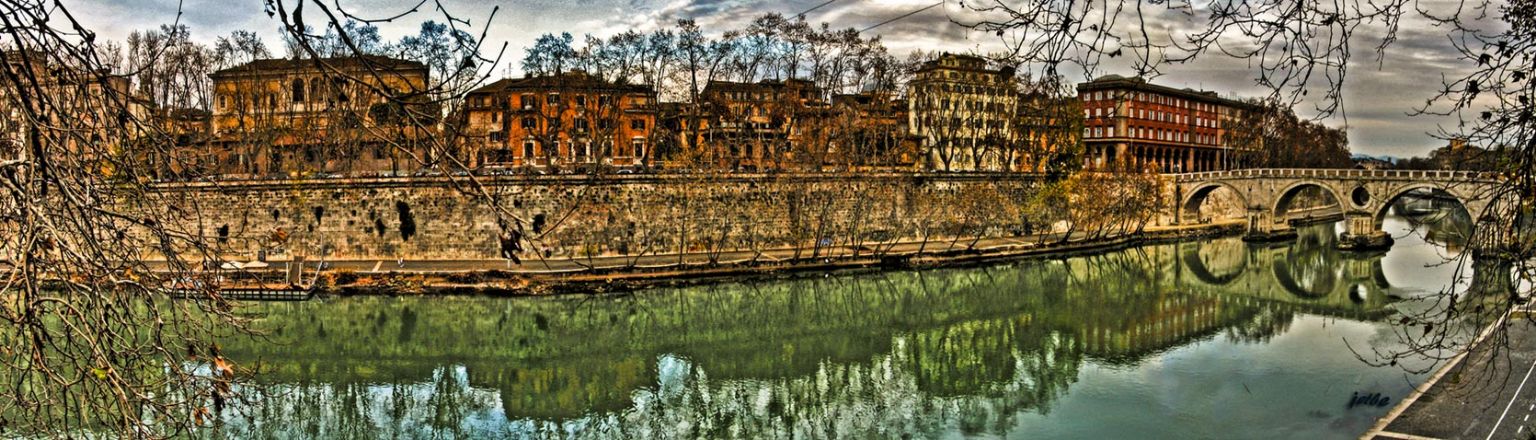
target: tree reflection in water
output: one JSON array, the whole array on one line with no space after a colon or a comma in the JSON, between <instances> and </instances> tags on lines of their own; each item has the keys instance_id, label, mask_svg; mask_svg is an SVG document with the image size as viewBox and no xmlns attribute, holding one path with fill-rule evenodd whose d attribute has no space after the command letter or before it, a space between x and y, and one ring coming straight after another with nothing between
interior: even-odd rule
<instances>
[{"instance_id":1,"label":"tree reflection in water","mask_svg":"<svg viewBox=\"0 0 1536 440\"><path fill-rule=\"evenodd\" d=\"M498 298L346 298L317 303L260 305L261 322L273 329L271 340L239 342L225 348L229 356L260 367L260 390L247 390L247 396L262 403L227 413L217 435L242 438L550 437L754 437L935 436L951 430L970 435L1004 433L1027 414L1049 414L1090 365L1133 367L1167 351L1219 336L1240 343L1264 343L1288 331L1298 313L1366 319L1386 316L1387 300L1351 301L1348 290L1328 287L1328 279L1349 280L1323 226L1288 248L1249 248L1234 240L1141 247L1102 255L970 269L891 273L658 290L616 297ZM1275 273L1290 275L1304 295L1276 286ZM1222 258L1189 258L1190 246L1204 247Z\"/></svg>"}]
</instances>

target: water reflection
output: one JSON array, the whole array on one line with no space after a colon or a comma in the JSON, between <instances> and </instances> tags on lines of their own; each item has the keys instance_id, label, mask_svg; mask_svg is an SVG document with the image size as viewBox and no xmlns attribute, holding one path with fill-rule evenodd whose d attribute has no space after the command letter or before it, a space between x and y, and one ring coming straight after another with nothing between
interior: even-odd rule
<instances>
[{"instance_id":1,"label":"water reflection","mask_svg":"<svg viewBox=\"0 0 1536 440\"><path fill-rule=\"evenodd\" d=\"M1382 254L1348 257L1333 250L1331 226L1305 228L1301 239L1289 246L1253 247L1234 239L1144 247L1102 255L973 269L889 273L664 290L619 297L493 298L346 298L319 303L262 305L259 310L273 334L265 341L230 341L225 352L261 370L262 405L246 406L209 435L245 438L546 437L791 437L1010 435L1180 437L1173 426L1229 426L1234 432L1288 424L1324 413L1329 422L1285 431L1310 436L1354 436L1374 418L1372 409L1344 410L1349 393L1364 390L1401 395L1408 385L1399 371L1373 369L1355 362L1339 341L1381 345L1389 333L1371 321L1392 313ZM1224 405L1228 415L1248 414L1241 396L1224 392L1176 399L1159 398L1159 392L1186 392L1226 382L1249 392L1250 406L1313 411L1230 418L1219 412L1199 414L1200 405ZM1159 408L1184 419L1158 422ZM1113 415L1120 424L1095 423Z\"/></svg>"}]
</instances>

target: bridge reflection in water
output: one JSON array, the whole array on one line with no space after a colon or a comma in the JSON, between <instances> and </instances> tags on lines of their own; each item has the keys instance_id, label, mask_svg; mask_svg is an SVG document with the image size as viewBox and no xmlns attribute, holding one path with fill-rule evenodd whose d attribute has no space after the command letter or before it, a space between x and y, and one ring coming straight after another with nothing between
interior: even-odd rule
<instances>
[{"instance_id":1,"label":"bridge reflection in water","mask_svg":"<svg viewBox=\"0 0 1536 440\"><path fill-rule=\"evenodd\" d=\"M1287 331L1300 313L1366 321L1391 313L1381 254L1346 257L1334 250L1332 225L1305 228L1299 241L1272 247L1250 246L1236 239L1142 247L1103 255L973 269L890 273L663 290L616 297L498 298L345 298L322 303L261 305L262 325L272 328L270 339L229 341L225 353L260 372L270 394L248 391L266 404L227 414L217 433L233 437L389 437L450 436L707 437L940 435L945 432L1002 433L1034 414L1047 414L1089 368L1137 365L1170 350L1215 337L1240 343L1266 342Z\"/></svg>"}]
</instances>

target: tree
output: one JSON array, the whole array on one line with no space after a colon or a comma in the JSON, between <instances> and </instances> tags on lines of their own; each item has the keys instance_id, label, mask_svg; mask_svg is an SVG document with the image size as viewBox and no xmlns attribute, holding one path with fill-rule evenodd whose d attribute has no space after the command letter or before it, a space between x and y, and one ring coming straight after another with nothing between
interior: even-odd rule
<instances>
[{"instance_id":1,"label":"tree","mask_svg":"<svg viewBox=\"0 0 1536 440\"><path fill-rule=\"evenodd\" d=\"M1239 117L1231 126L1230 139L1234 144L1255 146L1258 150L1255 166L1267 168L1348 168L1353 165L1349 151L1347 134L1341 129L1329 128L1318 122L1300 119L1290 107L1274 99L1246 101L1251 110L1239 113Z\"/></svg>"},{"instance_id":2,"label":"tree","mask_svg":"<svg viewBox=\"0 0 1536 440\"><path fill-rule=\"evenodd\" d=\"M968 3L962 25L1001 37L1015 60L1037 66L1047 75L1058 75L1067 67L1088 72L1090 78L1105 60L1128 56L1137 76L1155 76L1163 69L1205 58L1222 57L1248 61L1256 83L1270 91L1264 99L1289 107L1310 103L1320 118L1340 111L1353 50L1361 40L1371 43L1378 60L1393 51L1404 19L1420 20L1446 32L1467 74L1445 78L1413 114L1452 116L1459 120L1455 127L1438 130L1438 136L1493 148L1503 185L1480 198L1493 201L1486 212L1471 213L1479 222L1470 251L1457 257L1512 262L1512 270L1496 269L1497 273L1530 278L1536 241L1514 238L1528 236L1536 203L1536 87L1532 85L1536 48L1536 3L1526 0L1495 2L1457 0L1435 4L1352 0L1340 3L1297 1L1211 1L1165 3L1125 0L1091 3L1051 0L994 0ZM1492 299L1472 308L1462 294L1448 287L1431 307L1406 315L1400 324L1423 330L1400 333L1411 349L1393 353L1375 353L1376 361L1395 365L1400 358L1425 355L1439 360L1468 349L1458 323L1487 324L1491 313L1503 313L1532 293L1532 286L1505 280L1476 296ZM1341 146L1336 134L1310 127L1293 127L1264 134L1249 134L1250 138L1286 138L1288 132ZM1185 26L1167 26L1160 22L1170 15L1183 17ZM1507 341L1503 330L1488 340ZM1285 124L1265 124L1261 128L1273 129Z\"/></svg>"},{"instance_id":3,"label":"tree","mask_svg":"<svg viewBox=\"0 0 1536 440\"><path fill-rule=\"evenodd\" d=\"M0 53L0 101L8 110L0 125L0 268L7 276L0 293L0 389L0 424L7 434L44 437L108 436L146 438L181 436L220 417L243 374L218 348L220 339L245 332L244 319L234 314L231 302L217 294L219 270L203 270L206 262L216 268L221 257L216 232L199 223L199 206L156 188L154 157L172 156L169 132L146 115L137 91L159 106L206 106L206 71L214 66L230 66L268 56L266 49L253 34L237 32L219 40L212 49L190 42L186 28L175 26L135 33L124 58L120 46L103 42L67 5L41 1L20 1L0 6L1 36L7 46ZM307 59L383 53L372 22L329 2L264 0L265 9L282 24L289 55ZM402 106L403 124L423 129L438 121L431 103L412 99L416 95L457 96L450 89L390 91L316 61L341 84L366 89ZM523 222L496 203L488 203L503 226L501 237L514 252L520 250ZM478 202L492 199L476 181L459 179L456 186ZM441 23L467 23L439 7ZM453 139L432 139L432 149L445 149ZM315 36L308 24L320 24L327 34ZM169 300L173 294L190 296L190 301Z\"/></svg>"},{"instance_id":4,"label":"tree","mask_svg":"<svg viewBox=\"0 0 1536 440\"><path fill-rule=\"evenodd\" d=\"M532 76L541 76L558 75L577 63L577 52L572 45L574 38L570 33L561 33L560 35L548 34L541 35L528 50L522 62L522 68L525 74Z\"/></svg>"},{"instance_id":5,"label":"tree","mask_svg":"<svg viewBox=\"0 0 1536 440\"><path fill-rule=\"evenodd\" d=\"M218 37L213 48L214 53L215 67L222 69L244 64L259 59L272 57L270 52L263 41L256 33L246 30L234 30L229 35Z\"/></svg>"}]
</instances>

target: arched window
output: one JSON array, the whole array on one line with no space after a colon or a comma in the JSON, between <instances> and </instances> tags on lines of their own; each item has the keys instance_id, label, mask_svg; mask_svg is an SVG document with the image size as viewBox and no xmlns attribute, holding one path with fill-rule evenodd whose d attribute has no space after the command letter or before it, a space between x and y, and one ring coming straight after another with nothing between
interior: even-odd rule
<instances>
[{"instance_id":1,"label":"arched window","mask_svg":"<svg viewBox=\"0 0 1536 440\"><path fill-rule=\"evenodd\" d=\"M305 101L305 82L301 79L294 79L291 83L292 102L297 103L301 103Z\"/></svg>"},{"instance_id":2,"label":"arched window","mask_svg":"<svg viewBox=\"0 0 1536 440\"><path fill-rule=\"evenodd\" d=\"M334 101L342 102L344 103L350 101L345 90L346 85L344 78L334 77L331 78L330 91L332 93Z\"/></svg>"},{"instance_id":3,"label":"arched window","mask_svg":"<svg viewBox=\"0 0 1536 440\"><path fill-rule=\"evenodd\" d=\"M309 97L313 100L317 101L321 100L321 92L320 94L321 84L319 78L311 78L309 81Z\"/></svg>"}]
</instances>

